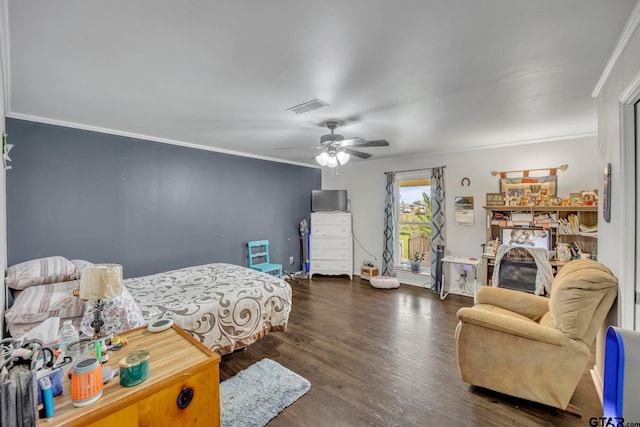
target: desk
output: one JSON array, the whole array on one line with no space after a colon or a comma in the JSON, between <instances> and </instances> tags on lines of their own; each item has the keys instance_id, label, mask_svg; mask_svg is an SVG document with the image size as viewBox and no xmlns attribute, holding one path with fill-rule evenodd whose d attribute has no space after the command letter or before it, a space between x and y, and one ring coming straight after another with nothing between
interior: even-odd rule
<instances>
[{"instance_id":1,"label":"desk","mask_svg":"<svg viewBox=\"0 0 640 427\"><path fill-rule=\"evenodd\" d=\"M475 298L477 291L477 268L481 262L479 259L470 257L464 257L448 255L442 258L442 280L440 292L440 297L442 301L448 296L450 292L445 293L445 289L446 281L445 283L446 268L447 264L464 265L471 266L474 276L474 287L472 292L467 289L467 277L464 278L464 285L463 294L471 296Z\"/></svg>"}]
</instances>

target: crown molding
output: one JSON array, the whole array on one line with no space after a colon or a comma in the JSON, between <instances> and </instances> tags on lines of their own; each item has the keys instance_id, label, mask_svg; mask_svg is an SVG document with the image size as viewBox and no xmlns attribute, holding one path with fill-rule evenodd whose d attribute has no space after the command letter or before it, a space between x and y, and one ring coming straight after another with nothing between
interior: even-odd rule
<instances>
[{"instance_id":1,"label":"crown molding","mask_svg":"<svg viewBox=\"0 0 640 427\"><path fill-rule=\"evenodd\" d=\"M632 11L621 33L616 45L593 90L591 96L597 98L607 81L614 67L621 56L624 50L627 46L631 38L640 24L640 0L639 0Z\"/></svg>"},{"instance_id":2,"label":"crown molding","mask_svg":"<svg viewBox=\"0 0 640 427\"><path fill-rule=\"evenodd\" d=\"M619 98L619 101L624 104L635 103L640 95L640 71L631 81Z\"/></svg>"},{"instance_id":3,"label":"crown molding","mask_svg":"<svg viewBox=\"0 0 640 427\"><path fill-rule=\"evenodd\" d=\"M311 168L320 169L320 167L315 165L296 162L275 158L250 154L236 151L217 148L188 142L169 139L111 129L47 118L17 113L10 113L6 116L10 118L65 127L125 137L179 146L195 149L215 152L249 158L306 167Z\"/></svg>"},{"instance_id":4,"label":"crown molding","mask_svg":"<svg viewBox=\"0 0 640 427\"><path fill-rule=\"evenodd\" d=\"M427 153L430 155L438 155L453 154L463 152L474 151L488 149L497 149L516 146L520 146L534 144L558 141L573 140L583 138L594 138L598 136L597 130L596 132L590 132L557 136L555 137L549 137L525 140L513 141L501 143L489 144L480 146L449 150L444 150Z\"/></svg>"}]
</instances>

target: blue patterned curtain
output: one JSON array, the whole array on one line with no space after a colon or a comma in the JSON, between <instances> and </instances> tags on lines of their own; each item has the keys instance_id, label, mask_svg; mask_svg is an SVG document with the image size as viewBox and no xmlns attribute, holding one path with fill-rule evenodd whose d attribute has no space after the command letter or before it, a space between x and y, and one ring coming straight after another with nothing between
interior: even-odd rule
<instances>
[{"instance_id":1,"label":"blue patterned curtain","mask_svg":"<svg viewBox=\"0 0 640 427\"><path fill-rule=\"evenodd\" d=\"M441 244L444 248L445 240L445 208L444 203L445 199L444 174L444 167L432 167L431 186L432 213L431 218L432 223L431 230L431 238L430 249L432 288L434 292L439 293L441 284L438 275L439 270L437 267L437 247Z\"/></svg>"},{"instance_id":2,"label":"blue patterned curtain","mask_svg":"<svg viewBox=\"0 0 640 427\"><path fill-rule=\"evenodd\" d=\"M386 193L385 204L384 242L383 255L382 276L395 276L394 255L394 251L396 238L395 227L396 210L395 195L395 180L396 176L395 172L388 172L386 175L386 185L385 189Z\"/></svg>"}]
</instances>

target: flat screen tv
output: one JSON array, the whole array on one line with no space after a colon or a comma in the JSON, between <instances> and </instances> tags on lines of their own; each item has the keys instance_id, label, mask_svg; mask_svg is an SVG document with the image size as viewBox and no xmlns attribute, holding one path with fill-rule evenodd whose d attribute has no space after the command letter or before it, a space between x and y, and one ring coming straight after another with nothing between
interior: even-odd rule
<instances>
[{"instance_id":1,"label":"flat screen tv","mask_svg":"<svg viewBox=\"0 0 640 427\"><path fill-rule=\"evenodd\" d=\"M551 232L548 230L540 228L513 228L505 227L501 229L501 244L529 247L541 247L550 250L551 246Z\"/></svg>"},{"instance_id":2,"label":"flat screen tv","mask_svg":"<svg viewBox=\"0 0 640 427\"><path fill-rule=\"evenodd\" d=\"M311 207L313 212L324 211L347 211L347 190L312 190L312 205Z\"/></svg>"}]
</instances>

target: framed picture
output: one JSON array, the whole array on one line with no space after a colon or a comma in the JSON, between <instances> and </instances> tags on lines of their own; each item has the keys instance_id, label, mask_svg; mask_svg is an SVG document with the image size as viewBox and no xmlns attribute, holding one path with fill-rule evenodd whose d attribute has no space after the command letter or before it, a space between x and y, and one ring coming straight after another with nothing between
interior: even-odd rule
<instances>
[{"instance_id":1,"label":"framed picture","mask_svg":"<svg viewBox=\"0 0 640 427\"><path fill-rule=\"evenodd\" d=\"M574 206L582 205L582 193L570 193L569 196L571 205Z\"/></svg>"},{"instance_id":2,"label":"framed picture","mask_svg":"<svg viewBox=\"0 0 640 427\"><path fill-rule=\"evenodd\" d=\"M505 204L505 200L504 195L503 193L486 193L486 201L485 205L488 206L502 206Z\"/></svg>"}]
</instances>

